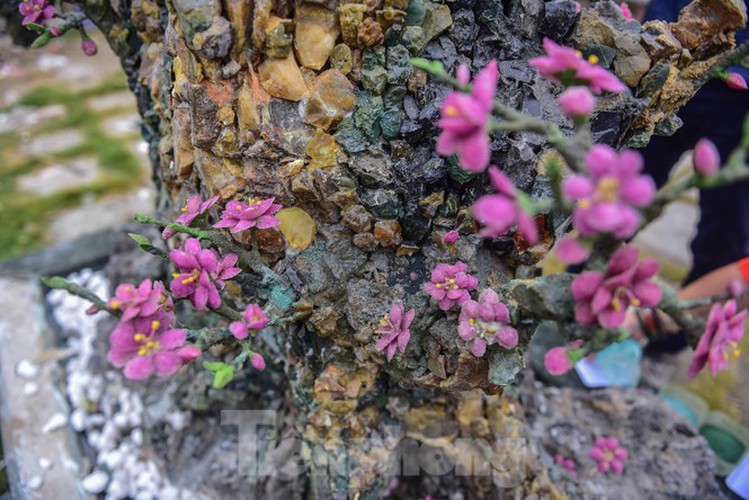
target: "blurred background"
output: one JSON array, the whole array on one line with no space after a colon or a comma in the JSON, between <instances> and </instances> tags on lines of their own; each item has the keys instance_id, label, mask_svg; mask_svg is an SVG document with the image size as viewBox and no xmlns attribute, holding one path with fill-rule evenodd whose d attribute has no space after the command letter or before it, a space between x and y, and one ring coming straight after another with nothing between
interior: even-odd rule
<instances>
[{"instance_id":1,"label":"blurred background","mask_svg":"<svg viewBox=\"0 0 749 500\"><path fill-rule=\"evenodd\" d=\"M140 135L140 118L118 60L97 32L90 30L99 48L97 56L87 57L81 50L80 39L72 33L40 49L24 49L13 45L8 35L0 29L0 259L8 259L42 246L76 239L86 232L92 232L132 219L133 212L152 212L153 201L146 145Z\"/></svg>"}]
</instances>

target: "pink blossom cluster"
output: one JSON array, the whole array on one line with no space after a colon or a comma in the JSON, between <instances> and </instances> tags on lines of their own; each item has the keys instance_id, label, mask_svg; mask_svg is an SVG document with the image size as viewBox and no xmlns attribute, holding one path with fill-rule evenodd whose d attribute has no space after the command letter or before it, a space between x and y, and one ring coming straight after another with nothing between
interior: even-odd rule
<instances>
[{"instance_id":1,"label":"pink blossom cluster","mask_svg":"<svg viewBox=\"0 0 749 500\"><path fill-rule=\"evenodd\" d=\"M747 316L747 310L738 311L736 300L730 298L725 304L717 303L713 304L708 317L705 330L700 339L695 350L693 358L688 370L689 376L694 377L703 369L705 365L709 366L711 375L715 376L718 372L728 368L728 362L731 357L737 357L739 353L738 344L744 336L744 323Z\"/></svg>"},{"instance_id":2,"label":"pink blossom cluster","mask_svg":"<svg viewBox=\"0 0 749 500\"><path fill-rule=\"evenodd\" d=\"M638 152L627 150L618 153L607 145L595 145L588 153L585 159L587 175L579 174L570 176L563 181L563 194L568 201L576 203L573 213L573 223L578 232L584 236L593 236L599 233L608 233L618 239L627 239L635 233L640 223L638 208L646 206L652 202L655 194L655 184L650 176L639 174L643 166L642 156Z\"/></svg>"},{"instance_id":3,"label":"pink blossom cluster","mask_svg":"<svg viewBox=\"0 0 749 500\"><path fill-rule=\"evenodd\" d=\"M486 289L481 292L478 302L473 300L468 300L462 304L459 320L458 335L465 341L470 343L470 352L478 358L484 355L488 346L497 344L506 349L512 349L516 347L518 342L518 332L510 326L510 316L507 307L502 303L494 290Z\"/></svg>"},{"instance_id":4,"label":"pink blossom cluster","mask_svg":"<svg viewBox=\"0 0 749 500\"><path fill-rule=\"evenodd\" d=\"M53 17L55 13L55 9L53 5L49 5L49 0L23 0L19 5L19 10L23 17L22 22L23 26L30 23L41 24Z\"/></svg>"},{"instance_id":5,"label":"pink blossom cluster","mask_svg":"<svg viewBox=\"0 0 749 500\"><path fill-rule=\"evenodd\" d=\"M406 312L402 302L397 302L391 306L389 313L385 314L379 323L379 328L375 329L375 333L383 335L376 341L375 349L380 352L385 351L387 360L391 361L398 349L404 355L410 339L410 326L416 311L412 309Z\"/></svg>"},{"instance_id":6,"label":"pink blossom cluster","mask_svg":"<svg viewBox=\"0 0 749 500\"><path fill-rule=\"evenodd\" d=\"M561 466L571 477L575 478L577 477L577 473L575 461L571 458L567 458L560 454L556 454L554 458L555 463Z\"/></svg>"},{"instance_id":7,"label":"pink blossom cluster","mask_svg":"<svg viewBox=\"0 0 749 500\"><path fill-rule=\"evenodd\" d=\"M628 457L628 451L619 443L618 439L611 437L598 437L595 441L594 445L589 449L589 457L597 462L598 471L603 473L612 472L618 474L622 474L624 467L624 462Z\"/></svg>"},{"instance_id":8,"label":"pink blossom cluster","mask_svg":"<svg viewBox=\"0 0 749 500\"><path fill-rule=\"evenodd\" d=\"M236 201L229 201L221 214L220 220L213 226L217 228L229 228L231 233L238 233L253 227L260 229L275 227L280 225L281 221L273 215L281 209L282 205L274 203L274 198L269 198L262 200L258 200L250 198L247 203Z\"/></svg>"},{"instance_id":9,"label":"pink blossom cluster","mask_svg":"<svg viewBox=\"0 0 749 500\"><path fill-rule=\"evenodd\" d=\"M225 281L232 278L241 272L241 268L235 267L238 259L237 254L229 253L222 259L214 249L204 249L197 238L189 238L181 248L171 250L170 257L178 272L174 272L170 288L176 298L188 298L194 307L201 310L206 308L217 309L221 304L221 298L218 290L225 286Z\"/></svg>"},{"instance_id":10,"label":"pink blossom cluster","mask_svg":"<svg viewBox=\"0 0 749 500\"><path fill-rule=\"evenodd\" d=\"M587 61L583 59L580 53L570 48L558 45L549 38L544 38L543 43L547 55L529 59L529 64L537 69L542 77L558 85L564 85L571 86L576 85L587 86L593 93L597 94L603 91L614 92L624 92L627 87L614 75L602 67L597 65L598 60L596 56L590 56Z\"/></svg>"},{"instance_id":11,"label":"pink blossom cluster","mask_svg":"<svg viewBox=\"0 0 749 500\"><path fill-rule=\"evenodd\" d=\"M659 272L659 263L654 259L648 258L638 262L638 250L632 246L626 246L617 250L612 256L604 272L586 271L577 276L572 283L571 290L575 303L575 318L578 323L585 325L599 324L605 328L616 328L624 322L628 306L647 308L656 306L660 302L662 291L660 287L650 280Z\"/></svg>"},{"instance_id":12,"label":"pink blossom cluster","mask_svg":"<svg viewBox=\"0 0 749 500\"><path fill-rule=\"evenodd\" d=\"M186 331L173 328L175 319L173 302L162 283L145 280L138 286L126 283L118 286L113 297L108 301L107 306L111 309L123 312L120 321L110 335L110 348L107 359L115 366L124 368L123 372L126 378L136 380L146 379L152 375L167 376L174 374L182 366L200 355L201 351L194 346L186 344Z\"/></svg>"},{"instance_id":13,"label":"pink blossom cluster","mask_svg":"<svg viewBox=\"0 0 749 500\"><path fill-rule=\"evenodd\" d=\"M181 210L182 213L178 217L175 222L189 227L195 219L204 214L219 200L219 196L215 196L205 201L199 196L196 195L189 198L184 206ZM162 236L165 240L173 235L173 231L166 227L162 233Z\"/></svg>"},{"instance_id":14,"label":"pink blossom cluster","mask_svg":"<svg viewBox=\"0 0 749 500\"><path fill-rule=\"evenodd\" d=\"M511 227L517 225L520 233L527 242L534 246L538 241L538 230L532 216L520 205L517 191L509 178L496 167L490 167L489 172L490 180L496 194L485 195L475 202L472 208L473 216L482 226L481 234L487 237L494 238L506 234Z\"/></svg>"},{"instance_id":15,"label":"pink blossom cluster","mask_svg":"<svg viewBox=\"0 0 749 500\"><path fill-rule=\"evenodd\" d=\"M242 321L236 321L231 323L229 328L231 332L237 339L241 340L247 338L249 334L249 330L260 331L269 323L269 319L259 305L255 304L249 304L243 313L243 317Z\"/></svg>"},{"instance_id":16,"label":"pink blossom cluster","mask_svg":"<svg viewBox=\"0 0 749 500\"><path fill-rule=\"evenodd\" d=\"M496 60L492 60L475 78L470 92L452 91L443 101L440 109L441 117L438 123L441 133L437 140L436 147L437 152L445 157L456 153L462 169L473 172L481 172L488 166L490 157L490 142L488 134L489 120L497 87L499 74ZM469 84L470 74L467 66L461 65L456 72L457 81L466 88Z\"/></svg>"},{"instance_id":17,"label":"pink blossom cluster","mask_svg":"<svg viewBox=\"0 0 749 500\"><path fill-rule=\"evenodd\" d=\"M474 277L467 273L468 268L465 263L459 261L453 265L442 263L436 266L431 275L430 282L425 285L425 291L434 299L438 302L440 309L447 311L455 305L461 305L470 299L470 291L474 290L478 285L478 281Z\"/></svg>"}]
</instances>

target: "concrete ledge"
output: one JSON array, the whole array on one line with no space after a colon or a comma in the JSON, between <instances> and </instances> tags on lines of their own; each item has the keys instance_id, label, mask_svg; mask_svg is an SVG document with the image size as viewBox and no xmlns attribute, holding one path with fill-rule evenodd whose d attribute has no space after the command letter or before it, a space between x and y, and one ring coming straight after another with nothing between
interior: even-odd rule
<instances>
[{"instance_id":1,"label":"concrete ledge","mask_svg":"<svg viewBox=\"0 0 749 500\"><path fill-rule=\"evenodd\" d=\"M56 498L74 499L86 497L79 489L78 478L85 471L81 470L82 458L76 436L68 422L69 411L64 395L57 390L61 367L55 362L42 363L49 358L54 346L54 334L46 320L41 284L38 280L0 277L0 302L3 312L0 318L0 341L3 347L0 351L0 421L9 481L13 498L19 499Z\"/></svg>"}]
</instances>

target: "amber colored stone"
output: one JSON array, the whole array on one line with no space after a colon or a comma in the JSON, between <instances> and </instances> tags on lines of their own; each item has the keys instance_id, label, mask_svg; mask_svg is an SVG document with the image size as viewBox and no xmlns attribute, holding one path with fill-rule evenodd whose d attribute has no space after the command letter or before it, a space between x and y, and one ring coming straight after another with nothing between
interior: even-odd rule
<instances>
[{"instance_id":1,"label":"amber colored stone","mask_svg":"<svg viewBox=\"0 0 749 500\"><path fill-rule=\"evenodd\" d=\"M401 10L390 8L385 9L376 11L376 18L382 29L384 33L392 26L397 23L401 23L406 17L406 12Z\"/></svg>"},{"instance_id":2,"label":"amber colored stone","mask_svg":"<svg viewBox=\"0 0 749 500\"><path fill-rule=\"evenodd\" d=\"M342 224L357 233L364 233L370 231L372 227L373 218L371 214L367 211L365 207L361 205L351 205L342 211Z\"/></svg>"},{"instance_id":3,"label":"amber colored stone","mask_svg":"<svg viewBox=\"0 0 749 500\"><path fill-rule=\"evenodd\" d=\"M374 251L377 247L377 241L372 233L360 233L353 236L353 244L357 247L363 250L368 251Z\"/></svg>"},{"instance_id":4,"label":"amber colored stone","mask_svg":"<svg viewBox=\"0 0 749 500\"><path fill-rule=\"evenodd\" d=\"M247 133L259 130L260 126L260 117L249 85L245 82L238 90L236 96L237 107L236 112L238 120L238 126L240 139L247 139Z\"/></svg>"},{"instance_id":5,"label":"amber colored stone","mask_svg":"<svg viewBox=\"0 0 749 500\"><path fill-rule=\"evenodd\" d=\"M387 221L379 221L375 223L374 234L375 239L381 246L386 247L395 246L400 244L402 240L401 233L401 226L399 222L395 220L391 220Z\"/></svg>"},{"instance_id":6,"label":"amber colored stone","mask_svg":"<svg viewBox=\"0 0 749 500\"><path fill-rule=\"evenodd\" d=\"M319 196L315 187L313 180L305 170L291 180L291 190L299 201L304 202L310 202L319 200Z\"/></svg>"},{"instance_id":7,"label":"amber colored stone","mask_svg":"<svg viewBox=\"0 0 749 500\"><path fill-rule=\"evenodd\" d=\"M351 3L347 3L339 6L338 10L341 30L344 42L348 45L354 47L358 45L358 31L359 25L363 22L367 7L366 5Z\"/></svg>"},{"instance_id":8,"label":"amber colored stone","mask_svg":"<svg viewBox=\"0 0 749 500\"><path fill-rule=\"evenodd\" d=\"M419 251L420 249L418 246L409 244L404 245L400 245L396 250L396 256L406 256L411 255Z\"/></svg>"},{"instance_id":9,"label":"amber colored stone","mask_svg":"<svg viewBox=\"0 0 749 500\"><path fill-rule=\"evenodd\" d=\"M233 26L235 34L235 39L234 44L238 52L242 49L246 42L249 25L252 4L244 0L223 0L224 13Z\"/></svg>"},{"instance_id":10,"label":"amber colored stone","mask_svg":"<svg viewBox=\"0 0 749 500\"><path fill-rule=\"evenodd\" d=\"M271 11L273 7L273 0L255 0L254 4L252 32L252 40L256 48L262 49L265 41L266 26L271 16Z\"/></svg>"},{"instance_id":11,"label":"amber colored stone","mask_svg":"<svg viewBox=\"0 0 749 500\"><path fill-rule=\"evenodd\" d=\"M339 33L339 29L334 12L320 6L302 4L296 8L294 21L296 25L295 32L294 45L299 63L303 66L319 71L327 62Z\"/></svg>"},{"instance_id":12,"label":"amber colored stone","mask_svg":"<svg viewBox=\"0 0 749 500\"><path fill-rule=\"evenodd\" d=\"M314 135L306 147L305 152L313 161L314 165L321 168L328 167L332 167L336 165L336 155L339 148L333 137L325 132L321 129L317 129Z\"/></svg>"},{"instance_id":13,"label":"amber colored stone","mask_svg":"<svg viewBox=\"0 0 749 500\"><path fill-rule=\"evenodd\" d=\"M306 108L306 121L316 126L327 129L336 124L353 109L356 103L356 96L353 91L353 85L344 74L334 68L321 73L315 81L315 87Z\"/></svg>"},{"instance_id":14,"label":"amber colored stone","mask_svg":"<svg viewBox=\"0 0 749 500\"><path fill-rule=\"evenodd\" d=\"M418 68L413 68L413 70L407 81L407 87L409 91L414 92L420 87L426 84L428 80L428 75L425 71Z\"/></svg>"},{"instance_id":15,"label":"amber colored stone","mask_svg":"<svg viewBox=\"0 0 749 500\"><path fill-rule=\"evenodd\" d=\"M293 101L300 101L307 91L304 80L292 53L285 59L268 59L261 64L258 68L260 83L264 90L272 96Z\"/></svg>"},{"instance_id":16,"label":"amber colored stone","mask_svg":"<svg viewBox=\"0 0 749 500\"><path fill-rule=\"evenodd\" d=\"M365 18L358 28L357 39L360 45L366 47L377 47L383 44L384 38L383 32L381 27L373 18Z\"/></svg>"},{"instance_id":17,"label":"amber colored stone","mask_svg":"<svg viewBox=\"0 0 749 500\"><path fill-rule=\"evenodd\" d=\"M279 228L267 228L267 229L256 230L256 235L258 248L261 252L274 254L283 253L287 245L283 234Z\"/></svg>"}]
</instances>

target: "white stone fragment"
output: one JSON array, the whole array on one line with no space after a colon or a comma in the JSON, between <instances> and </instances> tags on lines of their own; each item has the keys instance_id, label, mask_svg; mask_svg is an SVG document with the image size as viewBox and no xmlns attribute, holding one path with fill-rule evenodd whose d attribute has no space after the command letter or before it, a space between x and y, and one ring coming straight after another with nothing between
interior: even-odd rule
<instances>
[{"instance_id":1,"label":"white stone fragment","mask_svg":"<svg viewBox=\"0 0 749 500\"><path fill-rule=\"evenodd\" d=\"M43 479L40 475L36 475L32 477L26 482L26 486L29 490L36 491L38 490L42 487L43 483Z\"/></svg>"},{"instance_id":2,"label":"white stone fragment","mask_svg":"<svg viewBox=\"0 0 749 500\"><path fill-rule=\"evenodd\" d=\"M79 432L83 431L86 427L86 412L82 408L78 408L73 411L71 415L70 420L71 425L75 431Z\"/></svg>"},{"instance_id":3,"label":"white stone fragment","mask_svg":"<svg viewBox=\"0 0 749 500\"><path fill-rule=\"evenodd\" d=\"M36 395L39 391L39 385L33 382L27 382L24 386L23 391L24 395L28 397L29 397Z\"/></svg>"},{"instance_id":4,"label":"white stone fragment","mask_svg":"<svg viewBox=\"0 0 749 500\"><path fill-rule=\"evenodd\" d=\"M37 377L40 371L40 367L28 360L21 360L16 366L16 374L21 377L28 379L33 379Z\"/></svg>"},{"instance_id":5,"label":"white stone fragment","mask_svg":"<svg viewBox=\"0 0 749 500\"><path fill-rule=\"evenodd\" d=\"M43 427L42 430L43 433L49 433L59 429L63 427L68 423L68 419L66 415L62 413L55 413L50 419Z\"/></svg>"},{"instance_id":6,"label":"white stone fragment","mask_svg":"<svg viewBox=\"0 0 749 500\"><path fill-rule=\"evenodd\" d=\"M48 458L44 457L40 457L38 460L39 465L42 469L47 470L51 469L53 466L53 461Z\"/></svg>"},{"instance_id":7,"label":"white stone fragment","mask_svg":"<svg viewBox=\"0 0 749 500\"><path fill-rule=\"evenodd\" d=\"M96 470L81 480L81 485L86 493L97 494L102 493L106 488L109 481L109 475L105 472L101 470Z\"/></svg>"}]
</instances>

